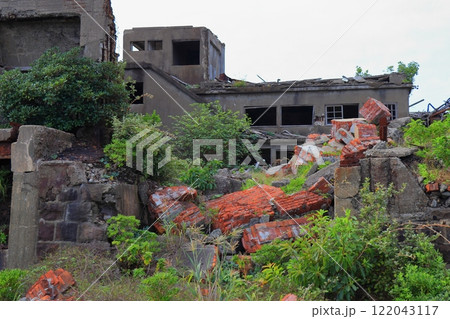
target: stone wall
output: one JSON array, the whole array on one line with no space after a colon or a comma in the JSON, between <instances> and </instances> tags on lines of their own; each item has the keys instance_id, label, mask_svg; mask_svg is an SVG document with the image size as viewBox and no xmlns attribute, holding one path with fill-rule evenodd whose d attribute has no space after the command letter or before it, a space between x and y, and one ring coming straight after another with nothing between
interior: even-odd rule
<instances>
[{"instance_id":1,"label":"stone wall","mask_svg":"<svg viewBox=\"0 0 450 319\"><path fill-rule=\"evenodd\" d=\"M18 141L12 144L12 159L13 183L8 250L8 268L27 267L45 255L63 245L94 245L98 248L109 249L106 235L107 219L118 214L133 215L140 219L143 211L139 199L137 185L124 184L105 179L91 180L92 164L75 161L51 160L52 156L72 146L74 135L41 126L22 126L19 131Z\"/></svg>"}]
</instances>

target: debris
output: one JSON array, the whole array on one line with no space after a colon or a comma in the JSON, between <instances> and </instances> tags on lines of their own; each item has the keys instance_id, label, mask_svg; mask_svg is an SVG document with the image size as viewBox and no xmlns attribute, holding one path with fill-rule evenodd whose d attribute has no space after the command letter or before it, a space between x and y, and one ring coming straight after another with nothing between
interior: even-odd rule
<instances>
[{"instance_id":1,"label":"debris","mask_svg":"<svg viewBox=\"0 0 450 319\"><path fill-rule=\"evenodd\" d=\"M334 188L331 183L328 182L324 177L320 177L316 183L308 189L308 192L322 194L332 194L334 190Z\"/></svg>"},{"instance_id":2,"label":"debris","mask_svg":"<svg viewBox=\"0 0 450 319\"><path fill-rule=\"evenodd\" d=\"M298 301L298 297L296 295L292 294L288 294L284 296L281 300L282 301Z\"/></svg>"},{"instance_id":3,"label":"debris","mask_svg":"<svg viewBox=\"0 0 450 319\"><path fill-rule=\"evenodd\" d=\"M349 144L354 138L354 136L347 130L343 128L340 128L335 134L335 138L337 141L341 141L345 144Z\"/></svg>"},{"instance_id":4,"label":"debris","mask_svg":"<svg viewBox=\"0 0 450 319\"><path fill-rule=\"evenodd\" d=\"M358 123L355 127L355 138L362 139L360 138L365 138L377 136L377 129L376 125L372 124L367 124Z\"/></svg>"},{"instance_id":5,"label":"debris","mask_svg":"<svg viewBox=\"0 0 450 319\"><path fill-rule=\"evenodd\" d=\"M359 111L360 114L364 116L364 117L369 123L378 124L381 118L387 118L387 119L391 117L391 114L388 108L381 102L373 98L369 98L363 106Z\"/></svg>"},{"instance_id":6,"label":"debris","mask_svg":"<svg viewBox=\"0 0 450 319\"><path fill-rule=\"evenodd\" d=\"M41 276L38 280L28 291L26 295L26 301L49 301L53 300L64 301L71 301L76 299L73 295L67 295L66 293L69 289L75 285L75 281L70 273L61 268L54 271L52 269L45 274Z\"/></svg>"},{"instance_id":7,"label":"debris","mask_svg":"<svg viewBox=\"0 0 450 319\"><path fill-rule=\"evenodd\" d=\"M428 183L430 184L426 184L425 189L426 187L426 192L428 193L430 192L439 191L440 187L439 189L439 184L437 183Z\"/></svg>"},{"instance_id":8,"label":"debris","mask_svg":"<svg viewBox=\"0 0 450 319\"><path fill-rule=\"evenodd\" d=\"M219 228L224 234L228 233L235 228L248 225L253 218L260 218L264 215L274 216L274 212L270 200L271 198L276 197L285 196L284 192L279 188L262 184L261 186L255 186L249 189L225 195L220 198L207 202L206 207L213 215L213 228L215 229Z\"/></svg>"},{"instance_id":9,"label":"debris","mask_svg":"<svg viewBox=\"0 0 450 319\"><path fill-rule=\"evenodd\" d=\"M275 198L274 203L277 209L281 216L289 215L290 216L299 216L315 210L324 209L328 207L331 203L331 199L319 195L308 191L301 191L290 195L285 195L279 196Z\"/></svg>"},{"instance_id":10,"label":"debris","mask_svg":"<svg viewBox=\"0 0 450 319\"><path fill-rule=\"evenodd\" d=\"M257 224L245 229L243 233L242 243L245 250L249 253L253 253L260 249L263 244L269 243L278 238L284 240L293 238L305 235L307 233L298 225L305 225L309 223L308 219L304 217L301 218L284 220L282 221L277 221L261 224Z\"/></svg>"}]
</instances>

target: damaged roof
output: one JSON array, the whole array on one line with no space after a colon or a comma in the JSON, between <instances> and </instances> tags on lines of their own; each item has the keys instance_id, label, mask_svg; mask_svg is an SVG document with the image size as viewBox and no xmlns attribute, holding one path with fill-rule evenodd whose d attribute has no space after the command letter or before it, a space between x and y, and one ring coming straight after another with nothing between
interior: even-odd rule
<instances>
[{"instance_id":1,"label":"damaged roof","mask_svg":"<svg viewBox=\"0 0 450 319\"><path fill-rule=\"evenodd\" d=\"M197 87L189 89L196 94L241 93L281 92L288 90L293 91L327 90L366 89L377 89L381 87L386 88L407 88L411 90L413 86L411 83L403 83L405 77L400 73L392 73L380 75L364 77L359 76L353 77L345 77L333 79L323 79L319 78L294 81L272 82L255 83L236 80L232 79L225 75L218 78L214 81L204 82Z\"/></svg>"}]
</instances>

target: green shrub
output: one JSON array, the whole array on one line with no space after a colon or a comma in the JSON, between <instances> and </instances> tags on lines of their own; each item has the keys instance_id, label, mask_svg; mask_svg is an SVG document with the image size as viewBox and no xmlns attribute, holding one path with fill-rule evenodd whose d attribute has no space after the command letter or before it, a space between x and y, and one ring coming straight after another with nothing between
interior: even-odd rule
<instances>
[{"instance_id":1,"label":"green shrub","mask_svg":"<svg viewBox=\"0 0 450 319\"><path fill-rule=\"evenodd\" d=\"M26 287L22 283L27 274L27 270L15 269L9 269L0 271L0 301L14 301L19 299L25 292Z\"/></svg>"},{"instance_id":2,"label":"green shrub","mask_svg":"<svg viewBox=\"0 0 450 319\"><path fill-rule=\"evenodd\" d=\"M393 287L390 292L394 300L401 301L401 300L412 301L446 301L450 300L450 277L447 271L445 270L438 272L434 272L429 269L417 266L418 265L407 265L403 271L397 274Z\"/></svg>"},{"instance_id":3,"label":"green shrub","mask_svg":"<svg viewBox=\"0 0 450 319\"><path fill-rule=\"evenodd\" d=\"M198 166L193 166L186 171L181 177L181 181L196 189L204 191L207 190L213 190L216 186L214 176L218 169L222 167L223 163L215 160L205 163L204 167Z\"/></svg>"},{"instance_id":4,"label":"green shrub","mask_svg":"<svg viewBox=\"0 0 450 319\"><path fill-rule=\"evenodd\" d=\"M157 235L147 230L142 230L138 229L140 222L133 216L120 215L113 217L108 220L108 224L107 233L108 237L112 239L112 243L118 250L117 258L120 266L127 272L129 272L137 268L148 268L153 258L153 254L159 251L160 244L156 241Z\"/></svg>"},{"instance_id":5,"label":"green shrub","mask_svg":"<svg viewBox=\"0 0 450 319\"><path fill-rule=\"evenodd\" d=\"M315 163L307 163L309 164L302 165L298 167L298 169L297 174L295 178L291 179L288 185L281 187L282 190L287 194L292 194L300 191L302 188L307 178L306 176L314 164Z\"/></svg>"},{"instance_id":6,"label":"green shrub","mask_svg":"<svg viewBox=\"0 0 450 319\"><path fill-rule=\"evenodd\" d=\"M108 62L96 62L91 59L81 56L81 48L76 48L64 53L55 48L49 50L33 63L30 72L23 73L18 69L4 72L0 77L0 112L8 121L26 124L43 125L67 131L71 131L79 127L88 126L94 126L124 112L129 106L129 96L124 79L124 64L119 64Z\"/></svg>"},{"instance_id":7,"label":"green shrub","mask_svg":"<svg viewBox=\"0 0 450 319\"><path fill-rule=\"evenodd\" d=\"M180 289L177 286L179 282L179 279L174 268L169 268L166 270L161 272L157 272L150 277L143 279L138 289L147 296L149 301L168 301L172 300L178 293Z\"/></svg>"},{"instance_id":8,"label":"green shrub","mask_svg":"<svg viewBox=\"0 0 450 319\"><path fill-rule=\"evenodd\" d=\"M218 101L213 103L203 104L193 104L193 111L188 114L173 117L174 120L175 150L179 158L189 159L193 159L193 141L196 139L219 139L223 141L223 160L226 165L231 164L228 162L229 148L229 139L236 139L236 146L237 164L248 156L249 152L241 139L243 135L250 127L250 122L249 118L241 116L240 112L224 111ZM202 146L201 151L202 154L216 154L216 146Z\"/></svg>"}]
</instances>

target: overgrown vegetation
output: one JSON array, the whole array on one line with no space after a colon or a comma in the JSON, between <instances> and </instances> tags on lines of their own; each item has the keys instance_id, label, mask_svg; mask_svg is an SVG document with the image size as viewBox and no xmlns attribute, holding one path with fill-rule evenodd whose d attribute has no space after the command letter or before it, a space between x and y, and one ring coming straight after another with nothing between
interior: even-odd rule
<instances>
[{"instance_id":1,"label":"overgrown vegetation","mask_svg":"<svg viewBox=\"0 0 450 319\"><path fill-rule=\"evenodd\" d=\"M14 301L19 299L24 294L26 287L23 279L26 275L28 271L17 269L8 269L6 270L0 271L0 301Z\"/></svg>"},{"instance_id":2,"label":"overgrown vegetation","mask_svg":"<svg viewBox=\"0 0 450 319\"><path fill-rule=\"evenodd\" d=\"M174 134L176 137L174 141L175 151L179 158L186 159L193 159L193 141L200 139L218 139L223 141L223 161L225 165L229 165L230 144L229 140L236 141L236 150L237 164L247 157L248 151L241 139L246 131L250 128L250 119L247 117L242 117L240 113L229 110L224 110L217 100L215 103L201 104L193 104L193 110L188 114L173 117L174 121ZM206 145L201 147L201 154L214 154L219 153L214 145Z\"/></svg>"},{"instance_id":3,"label":"overgrown vegetation","mask_svg":"<svg viewBox=\"0 0 450 319\"><path fill-rule=\"evenodd\" d=\"M397 67L397 71L395 72L401 73L405 76L404 83L414 83L414 78L418 73L419 68L419 64L417 62L413 61L406 64L401 61L399 61ZM356 66L356 69L355 76L369 77L371 75L367 69L363 71L363 68L359 66ZM390 73L394 72L394 66L388 66L384 72L386 73Z\"/></svg>"},{"instance_id":4,"label":"overgrown vegetation","mask_svg":"<svg viewBox=\"0 0 450 319\"><path fill-rule=\"evenodd\" d=\"M66 131L72 131L77 128L85 126L94 126L124 112L129 106L129 94L124 79L124 65L110 62L96 62L90 58L82 57L80 48L75 48L67 52L60 52L56 47L49 50L33 63L30 72L22 72L18 69L4 72L0 77L0 112L8 121L23 124L43 125Z\"/></svg>"},{"instance_id":5,"label":"overgrown vegetation","mask_svg":"<svg viewBox=\"0 0 450 319\"><path fill-rule=\"evenodd\" d=\"M180 179L181 181L194 188L202 191L211 190L216 187L214 176L218 169L223 167L223 163L216 160L207 162L204 166L197 166L199 165L192 166L183 173Z\"/></svg>"},{"instance_id":6,"label":"overgrown vegetation","mask_svg":"<svg viewBox=\"0 0 450 319\"><path fill-rule=\"evenodd\" d=\"M419 150L416 154L424 159L424 162L418 165L419 174L425 178L425 183L438 181L446 183L450 183L450 177L448 172L450 164L450 115L446 115L442 121L435 121L427 127L421 120L413 120L407 124L404 134L404 138L407 145L419 147Z\"/></svg>"}]
</instances>

